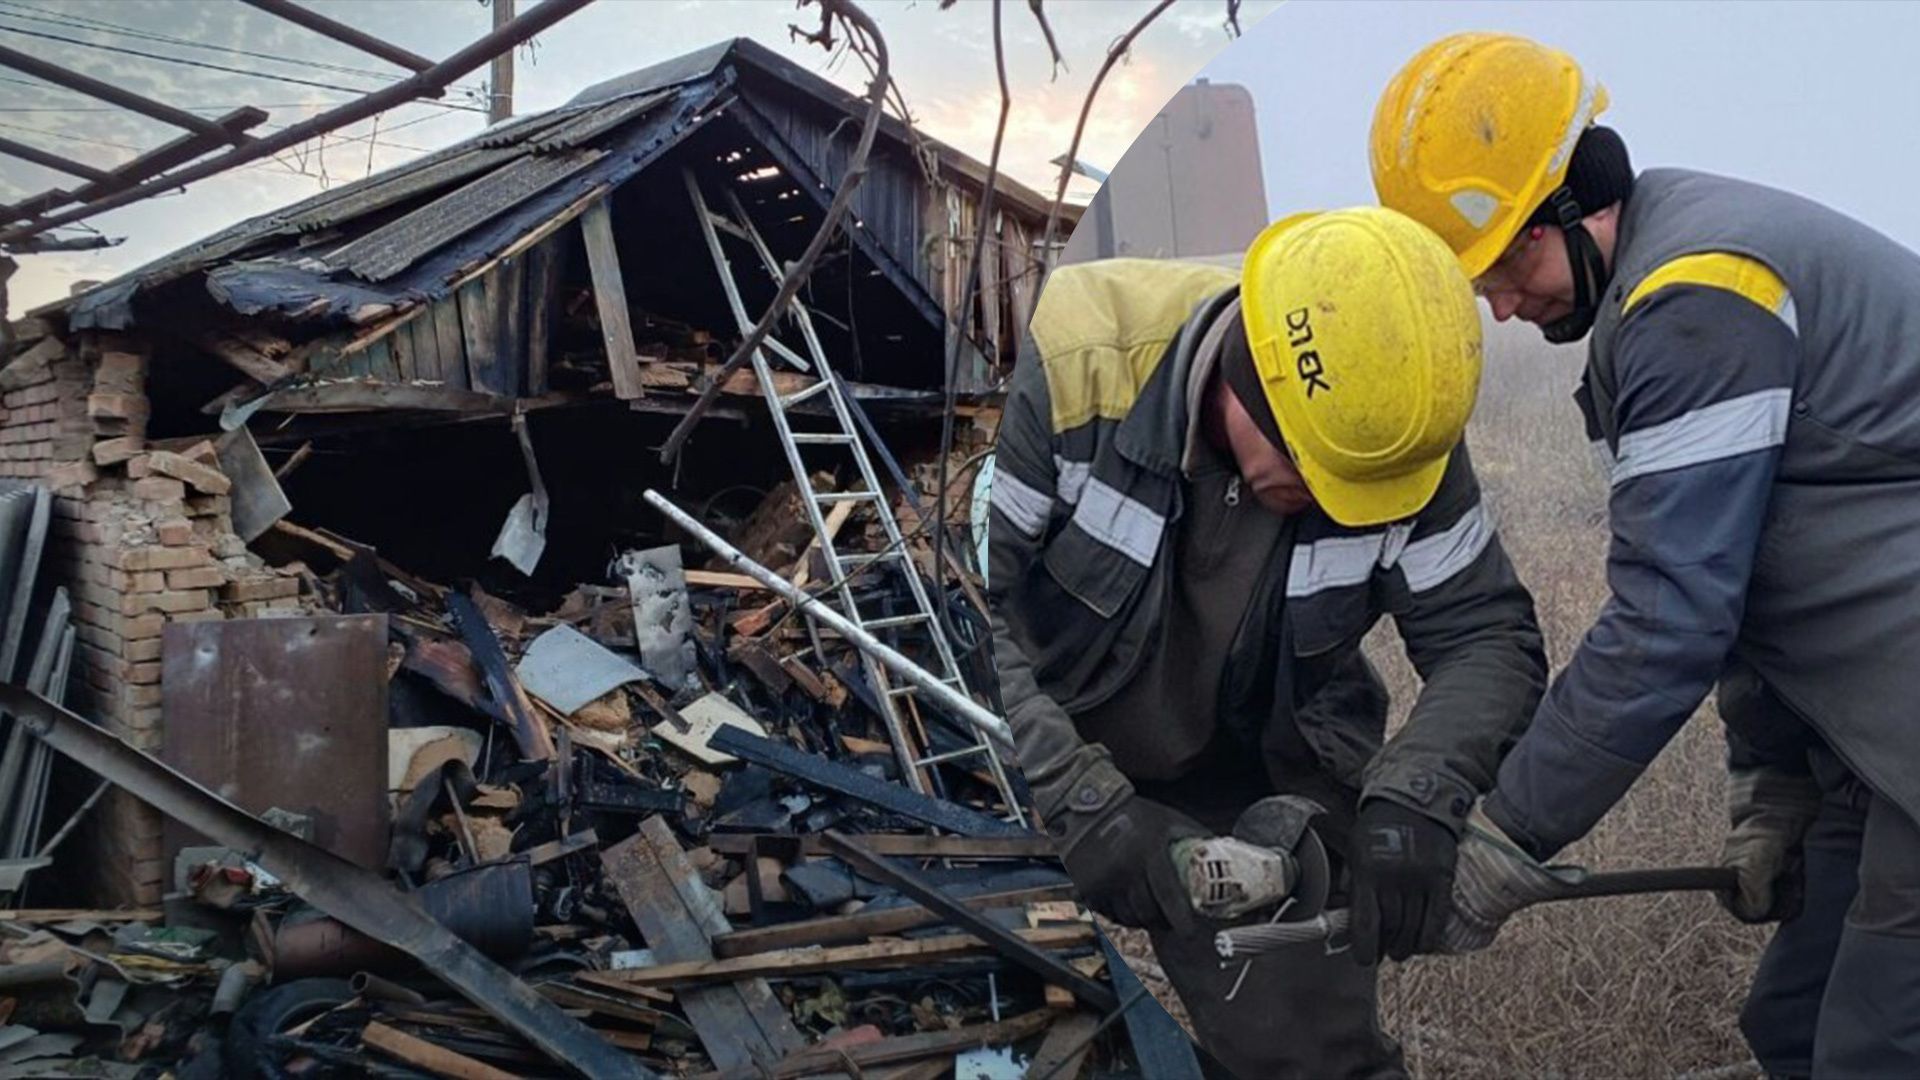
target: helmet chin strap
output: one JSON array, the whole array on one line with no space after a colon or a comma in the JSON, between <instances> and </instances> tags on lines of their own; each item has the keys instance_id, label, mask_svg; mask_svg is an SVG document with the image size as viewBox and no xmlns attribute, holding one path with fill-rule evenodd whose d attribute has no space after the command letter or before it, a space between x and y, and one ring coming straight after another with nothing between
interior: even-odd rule
<instances>
[{"instance_id":1,"label":"helmet chin strap","mask_svg":"<svg viewBox=\"0 0 1920 1080\"><path fill-rule=\"evenodd\" d=\"M1559 344L1577 341L1589 332L1598 314L1598 303L1609 276L1607 266L1596 242L1583 223L1584 214L1568 187L1563 186L1547 199L1564 237L1574 285L1573 310L1568 314L1541 327L1543 336L1551 343Z\"/></svg>"}]
</instances>

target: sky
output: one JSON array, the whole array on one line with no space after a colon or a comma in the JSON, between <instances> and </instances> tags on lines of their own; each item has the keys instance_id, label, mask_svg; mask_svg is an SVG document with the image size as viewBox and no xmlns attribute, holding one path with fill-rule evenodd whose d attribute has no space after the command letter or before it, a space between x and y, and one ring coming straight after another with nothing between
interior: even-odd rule
<instances>
[{"instance_id":1,"label":"sky","mask_svg":"<svg viewBox=\"0 0 1920 1080\"><path fill-rule=\"evenodd\" d=\"M395 68L233 0L0 0L0 43L162 101L213 116L245 103L267 107L271 125L287 125L394 80ZM229 225L475 134L483 128L482 67L439 103L407 106L319 141L168 196L97 216L89 224L125 243L100 252L25 256L9 285L11 316L64 296L75 281L108 279ZM797 12L792 0L600 0L544 33L517 55L514 106L521 113L556 107L593 83L736 36L752 37L850 89L864 91L864 68L788 37L789 23L817 24L817 8ZM1034 187L1052 187L1051 159L1066 150L1082 98L1109 45L1152 6L1150 0L1047 0L1045 7L1068 64L1055 78L1039 29L1022 0L1005 0L1002 14L1013 106L1002 163L1009 174ZM935 0L862 0L888 39L895 76L917 124L930 135L985 160L998 107L988 2L967 0L944 12ZM1078 156L1111 165L1169 96L1227 43L1225 0L1181 0L1140 36L1130 60L1107 77ZM111 167L179 134L165 125L0 68L0 135L100 168ZM299 0L315 10L432 59L443 58L489 31L492 15L480 0ZM0 202L76 181L43 167L0 156ZM115 48L305 81L299 84L132 55ZM1278 0L1246 0L1239 21L1249 30L1278 6Z\"/></svg>"},{"instance_id":2,"label":"sky","mask_svg":"<svg viewBox=\"0 0 1920 1080\"><path fill-rule=\"evenodd\" d=\"M1804 194L1862 220L1910 247L1920 250L1920 201L1913 198L1920 96L1911 54L1920 37L1920 4L1844 2L1656 3L1561 2L1540 3L1399 2L1292 0L1221 52L1206 68L1209 79L1246 85L1255 96L1270 213L1373 202L1366 141L1376 99L1393 74L1424 45L1451 32L1496 29L1523 34L1568 51L1607 88L1613 104L1600 120L1622 133L1637 167L1680 166L1739 177Z\"/></svg>"}]
</instances>

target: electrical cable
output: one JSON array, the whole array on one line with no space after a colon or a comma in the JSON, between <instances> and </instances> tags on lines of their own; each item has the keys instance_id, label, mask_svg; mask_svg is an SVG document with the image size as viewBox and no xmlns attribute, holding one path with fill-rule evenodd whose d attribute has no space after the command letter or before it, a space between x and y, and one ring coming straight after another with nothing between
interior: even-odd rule
<instances>
[{"instance_id":1,"label":"electrical cable","mask_svg":"<svg viewBox=\"0 0 1920 1080\"><path fill-rule=\"evenodd\" d=\"M375 91L367 88L359 88L228 66L178 57L172 57L96 42L89 42L35 30L0 25L0 31L49 40L81 47L250 77L364 96ZM447 108L478 112L485 111L472 106L438 104Z\"/></svg>"}]
</instances>

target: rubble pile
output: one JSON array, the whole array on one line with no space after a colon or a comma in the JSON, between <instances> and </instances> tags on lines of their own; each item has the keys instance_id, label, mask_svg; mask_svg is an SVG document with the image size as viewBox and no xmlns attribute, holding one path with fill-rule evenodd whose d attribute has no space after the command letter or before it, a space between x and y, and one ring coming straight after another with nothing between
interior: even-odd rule
<instances>
[{"instance_id":1,"label":"rubble pile","mask_svg":"<svg viewBox=\"0 0 1920 1080\"><path fill-rule=\"evenodd\" d=\"M346 537L283 523L273 531L281 565L236 552L225 570L288 595L222 598L230 617L180 625L166 636L168 746L158 760L117 741L84 753L47 741L183 823L165 903L154 910L0 910L0 1076L494 1076L585 1075L965 1077L1140 1075L1147 1054L1185 1041L1107 948L1026 810L966 753L968 725L913 698L914 755L897 752L857 648L746 574L683 565L680 545L629 552L551 611L529 611L472 583L455 588L419 578ZM824 579L820 547L789 483L732 531L749 558L804 586ZM985 635L970 581L942 593L966 671L992 671L966 644ZM852 581L869 619L908 592L903 561L876 560ZM931 631L908 624L876 633L908 657L928 656ZM113 762L137 758L167 774L132 785ZM849 536L875 540L858 513L838 515ZM911 784L902 764L947 755ZM72 718L82 740L113 738ZM914 562L931 569L929 551L913 536ZM190 779L239 805L221 808ZM183 457L218 473L205 453Z\"/></svg>"}]
</instances>

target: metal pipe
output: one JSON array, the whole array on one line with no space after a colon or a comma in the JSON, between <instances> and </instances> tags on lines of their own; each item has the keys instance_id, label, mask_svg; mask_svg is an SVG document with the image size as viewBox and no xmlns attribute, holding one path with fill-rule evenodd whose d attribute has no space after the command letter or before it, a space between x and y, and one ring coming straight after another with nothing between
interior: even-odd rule
<instances>
[{"instance_id":1,"label":"metal pipe","mask_svg":"<svg viewBox=\"0 0 1920 1080\"><path fill-rule=\"evenodd\" d=\"M643 498L740 572L745 573L827 626L974 727L1005 750L1012 751L1015 745L1006 721L959 692L904 655L891 648L829 606L748 557L662 496L658 491L649 489Z\"/></svg>"},{"instance_id":2,"label":"metal pipe","mask_svg":"<svg viewBox=\"0 0 1920 1080\"><path fill-rule=\"evenodd\" d=\"M583 7L593 0L545 0L509 24L483 37L439 63L407 79L272 134L245 143L217 157L191 165L75 209L39 219L0 233L0 243L31 235L144 199L162 191L169 191L297 145L320 134L360 121L416 98L432 96L503 50L513 48Z\"/></svg>"},{"instance_id":3,"label":"metal pipe","mask_svg":"<svg viewBox=\"0 0 1920 1080\"><path fill-rule=\"evenodd\" d=\"M226 136L226 132L214 121L61 67L44 59L0 45L0 64L51 83L150 117L189 131Z\"/></svg>"},{"instance_id":4,"label":"metal pipe","mask_svg":"<svg viewBox=\"0 0 1920 1080\"><path fill-rule=\"evenodd\" d=\"M288 0L241 0L249 5L394 64L418 72L429 70L434 66L432 61Z\"/></svg>"}]
</instances>

